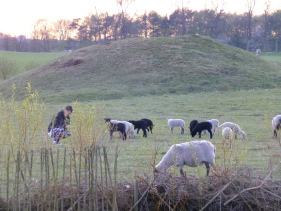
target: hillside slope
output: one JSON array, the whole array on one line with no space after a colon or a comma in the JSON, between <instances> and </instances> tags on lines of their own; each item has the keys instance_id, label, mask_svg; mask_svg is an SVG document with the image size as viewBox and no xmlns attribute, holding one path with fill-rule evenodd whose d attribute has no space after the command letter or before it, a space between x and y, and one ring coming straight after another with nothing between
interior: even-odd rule
<instances>
[{"instance_id":1,"label":"hillside slope","mask_svg":"<svg viewBox=\"0 0 281 211\"><path fill-rule=\"evenodd\" d=\"M42 97L48 101L57 101L68 102L80 100L111 99L134 96L172 94L184 94L190 92L237 90L244 89L269 88L277 87L281 78L280 66L275 65L256 57L252 54L243 50L225 45L206 37L191 35L192 36L165 38L135 39L129 39L113 42L109 44L92 46L74 51L71 55L65 56L39 69L21 74L1 83L0 86L0 91L6 94L12 83L14 83L21 88L29 81Z\"/></svg>"}]
</instances>

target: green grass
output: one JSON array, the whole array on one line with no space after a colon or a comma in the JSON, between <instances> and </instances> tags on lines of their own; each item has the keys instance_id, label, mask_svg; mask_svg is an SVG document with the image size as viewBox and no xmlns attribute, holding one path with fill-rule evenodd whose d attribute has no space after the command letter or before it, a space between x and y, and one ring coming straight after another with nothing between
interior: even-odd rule
<instances>
[{"instance_id":1,"label":"green grass","mask_svg":"<svg viewBox=\"0 0 281 211\"><path fill-rule=\"evenodd\" d=\"M142 39L129 39L116 42L106 45L93 46L76 51L36 70L29 71L0 84L1 91L7 96L13 82L17 84L21 95L26 92L22 87L27 82L31 82L33 87L40 93L42 102L46 103L45 121L41 124L46 128L53 114L61 109L66 104L76 101L82 101L82 104L91 105L98 110L96 125L104 138L99 140L101 144L108 145L111 150L118 144L121 151L118 158L118 180L133 180L135 174L152 174L151 164L157 151L156 164L172 144L198 140L198 137L191 138L188 129L189 122L194 119L201 121L213 118L219 119L220 123L231 121L237 123L247 134L247 140L238 140L234 142L234 149L230 151L221 149L221 138L216 134L211 141L217 146L216 165L223 166L227 157L230 166L245 167L253 170L255 176L263 176L281 159L279 140L272 139L271 122L272 117L280 113L281 90L279 81L281 76L280 66L263 60L270 60L271 56L258 58L249 53L242 50L224 45L206 37L194 36L185 37ZM103 117L122 120L149 118L153 120L155 125L154 134L149 134L148 138L142 138L140 134L124 142L116 137L110 143ZM61 150L65 147L77 149L77 137L73 136L63 141L64 146L53 146L44 129L39 139L31 149L39 149L43 146ZM180 135L180 131L176 127L174 136L170 133L166 118L183 118L186 123L185 135ZM197 168L184 167L188 175L205 176L205 167L201 166ZM74 107L74 112L72 116L72 125L76 125L79 118L78 109ZM69 65L70 60L82 59L83 63L76 65ZM274 178L281 178L281 169L273 173ZM5 163L4 153L0 153L0 163ZM0 171L0 179L5 177L5 171ZM203 139L209 140L209 135L203 135ZM174 174L179 174L178 169L173 168ZM6 148L4 144L0 152ZM73 126L72 130L78 129Z\"/></svg>"},{"instance_id":2,"label":"green grass","mask_svg":"<svg viewBox=\"0 0 281 211\"><path fill-rule=\"evenodd\" d=\"M45 65L58 58L64 56L69 53L63 52L41 53L36 53L18 52L4 51L0 51L0 57L4 57L9 59L12 60L16 61L17 67L16 75L22 73L26 71L25 66L31 62L33 62L41 66L44 65Z\"/></svg>"},{"instance_id":3,"label":"green grass","mask_svg":"<svg viewBox=\"0 0 281 211\"><path fill-rule=\"evenodd\" d=\"M279 64L281 64L281 54L279 51L278 53L274 52L265 52L267 53L262 53L261 56L261 58L265 59L265 60Z\"/></svg>"},{"instance_id":4,"label":"green grass","mask_svg":"<svg viewBox=\"0 0 281 211\"><path fill-rule=\"evenodd\" d=\"M62 102L102 100L126 98L136 96L158 96L166 94L182 94L198 92L204 92L251 89L273 88L280 87L281 72L280 67L243 50L228 46L206 37L193 35L183 37L139 39L129 39L113 42L109 44L92 46L80 49L67 56L62 57L59 61L55 61L36 70L27 72L12 78L0 84L0 91L6 95L8 84L15 83L21 88L28 82L31 82L35 90L39 91L44 100L55 103ZM82 60L81 64L73 65L73 60Z\"/></svg>"},{"instance_id":5,"label":"green grass","mask_svg":"<svg viewBox=\"0 0 281 211\"><path fill-rule=\"evenodd\" d=\"M162 157L172 144L195 140L198 140L198 136L192 139L189 134L188 125L191 120L195 119L202 121L213 118L219 119L220 123L227 121L236 122L247 134L247 139L243 140L239 139L234 142L234 149L230 152L227 147L225 152L221 147L222 142L221 137L216 134L212 140L209 139L209 135L203 135L202 139L209 140L217 146L216 164L223 167L225 158L230 157L230 166L242 166L253 170L255 176L264 176L271 168L276 163L280 161L280 153L281 147L279 142L272 138L271 123L271 118L280 112L281 89L274 89L272 90L244 91L224 92L202 93L182 95L170 95L128 98L119 100L97 101L88 104L93 106L101 111L102 113L98 120L98 125L104 125L103 117L111 117L112 119L125 120L133 119L150 118L154 121L155 127L153 135L149 134L147 138L142 138L142 132L134 138L130 138L125 142L116 137L109 143L109 133L105 132L106 139L101 142L114 148L116 144L120 145L121 150L118 161L118 176L120 180L131 180L135 174L152 174L151 163L153 163L153 155L157 151L156 162L159 162ZM168 127L166 118L182 118L186 121L185 135L181 136L179 128L175 129L174 135L171 134ZM188 174L198 176L205 176L205 167L201 166L197 168L184 167ZM62 105L47 105L47 112L49 116L62 107ZM73 147L78 140L70 138L63 140L64 146ZM281 178L280 169L274 173L274 178ZM72 116L73 121L78 118L74 108L74 112ZM179 170L174 168L172 171L179 176ZM46 126L50 118L47 117Z\"/></svg>"}]
</instances>

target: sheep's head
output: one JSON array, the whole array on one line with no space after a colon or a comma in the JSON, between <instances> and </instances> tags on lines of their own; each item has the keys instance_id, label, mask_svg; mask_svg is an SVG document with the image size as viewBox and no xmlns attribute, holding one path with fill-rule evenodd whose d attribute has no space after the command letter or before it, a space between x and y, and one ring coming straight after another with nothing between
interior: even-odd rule
<instances>
[{"instance_id":1,"label":"sheep's head","mask_svg":"<svg viewBox=\"0 0 281 211\"><path fill-rule=\"evenodd\" d=\"M105 123L110 122L111 119L109 118L104 118Z\"/></svg>"},{"instance_id":2,"label":"sheep's head","mask_svg":"<svg viewBox=\"0 0 281 211\"><path fill-rule=\"evenodd\" d=\"M131 124L135 125L135 121L131 120L127 121L128 122L132 123Z\"/></svg>"},{"instance_id":3,"label":"sheep's head","mask_svg":"<svg viewBox=\"0 0 281 211\"><path fill-rule=\"evenodd\" d=\"M164 183L171 178L172 178L172 175L167 172L168 171L161 172L156 168L154 168L154 171L153 171L155 175L155 182L156 184L160 184Z\"/></svg>"},{"instance_id":4,"label":"sheep's head","mask_svg":"<svg viewBox=\"0 0 281 211\"><path fill-rule=\"evenodd\" d=\"M191 135L193 138L196 134L196 132L192 131L191 130Z\"/></svg>"},{"instance_id":5,"label":"sheep's head","mask_svg":"<svg viewBox=\"0 0 281 211\"><path fill-rule=\"evenodd\" d=\"M241 138L244 139L245 139L246 135L246 134L243 130L241 133Z\"/></svg>"}]
</instances>

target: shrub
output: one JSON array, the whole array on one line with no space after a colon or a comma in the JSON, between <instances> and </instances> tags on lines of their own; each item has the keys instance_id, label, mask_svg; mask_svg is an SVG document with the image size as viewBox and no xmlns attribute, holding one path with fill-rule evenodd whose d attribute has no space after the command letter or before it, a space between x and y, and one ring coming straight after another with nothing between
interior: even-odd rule
<instances>
[{"instance_id":1,"label":"shrub","mask_svg":"<svg viewBox=\"0 0 281 211\"><path fill-rule=\"evenodd\" d=\"M13 76L17 69L16 61L15 60L11 60L7 58L0 58L0 77L5 80L11 77L12 76Z\"/></svg>"}]
</instances>

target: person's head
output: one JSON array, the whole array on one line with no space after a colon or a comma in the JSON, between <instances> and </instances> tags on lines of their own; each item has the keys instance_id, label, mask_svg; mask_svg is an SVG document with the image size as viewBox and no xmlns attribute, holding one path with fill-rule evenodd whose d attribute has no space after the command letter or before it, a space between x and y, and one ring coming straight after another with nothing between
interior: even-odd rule
<instances>
[{"instance_id":1,"label":"person's head","mask_svg":"<svg viewBox=\"0 0 281 211\"><path fill-rule=\"evenodd\" d=\"M72 106L69 105L64 108L64 113L66 116L70 116L72 114L73 110Z\"/></svg>"}]
</instances>

